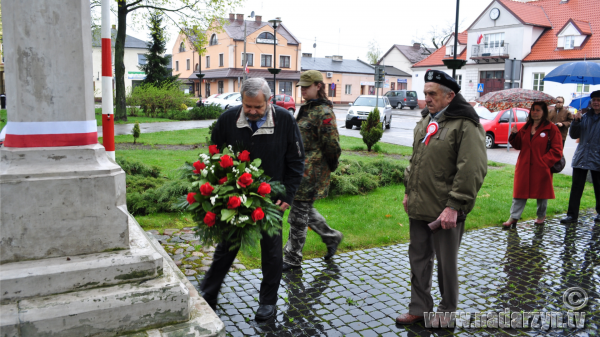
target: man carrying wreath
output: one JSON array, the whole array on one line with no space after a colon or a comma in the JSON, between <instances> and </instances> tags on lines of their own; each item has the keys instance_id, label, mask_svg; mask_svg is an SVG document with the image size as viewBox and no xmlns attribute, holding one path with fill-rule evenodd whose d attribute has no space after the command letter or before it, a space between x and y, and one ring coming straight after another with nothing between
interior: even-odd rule
<instances>
[{"instance_id":1,"label":"man carrying wreath","mask_svg":"<svg viewBox=\"0 0 600 337\"><path fill-rule=\"evenodd\" d=\"M424 91L427 106L422 112L422 118L417 124L414 130L413 154L409 166L405 172L405 191L403 206L409 217L410 234L409 257L411 269L411 300L408 313L403 314L396 318L396 324L410 324L423 320L425 312L432 312L434 305L431 293L432 275L435 256L438 264L438 281L442 299L437 308L438 313L455 312L457 308L458 292L457 256L464 229L464 214L468 214L474 207L477 194L482 184L487 171L487 155L484 143L485 132L474 109L459 93L460 87L452 77L441 71L431 70L426 72ZM443 229L434 234L429 231L428 224L439 219ZM456 221L460 212L462 220Z\"/></svg>"},{"instance_id":2,"label":"man carrying wreath","mask_svg":"<svg viewBox=\"0 0 600 337\"><path fill-rule=\"evenodd\" d=\"M273 198L284 212L292 202L303 175L304 167L304 150L299 129L292 115L285 109L269 103L271 92L267 82L261 78L246 79L241 87L242 105L225 111L219 118L212 132L211 141L219 148L228 145L240 147L249 152L250 160L261 159L264 173L285 186L286 191L285 195L273 196ZM280 232L272 237L263 232L261 242L261 260L263 276L260 289L259 306L255 316L256 320L265 320L276 315L277 294L282 275L282 237ZM231 243L225 241L218 244L214 254L213 261L200 286L201 296L215 309L217 302L217 296L223 281L238 252L239 247L231 250Z\"/></svg>"}]
</instances>

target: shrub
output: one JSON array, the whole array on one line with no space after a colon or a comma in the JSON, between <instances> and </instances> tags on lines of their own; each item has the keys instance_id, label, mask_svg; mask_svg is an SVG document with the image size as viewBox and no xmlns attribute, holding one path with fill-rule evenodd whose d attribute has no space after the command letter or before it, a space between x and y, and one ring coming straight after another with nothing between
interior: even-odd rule
<instances>
[{"instance_id":1,"label":"shrub","mask_svg":"<svg viewBox=\"0 0 600 337\"><path fill-rule=\"evenodd\" d=\"M179 110L182 111L187 110L188 106L185 103L181 103L179 107Z\"/></svg>"},{"instance_id":2,"label":"shrub","mask_svg":"<svg viewBox=\"0 0 600 337\"><path fill-rule=\"evenodd\" d=\"M189 95L180 90L177 82L164 82L162 85L158 86L148 83L137 86L132 92L130 99L130 101L139 104L143 109L145 116L156 117L159 110L166 114L167 114L169 110L181 110L185 104L185 110L189 101Z\"/></svg>"},{"instance_id":3,"label":"shrub","mask_svg":"<svg viewBox=\"0 0 600 337\"><path fill-rule=\"evenodd\" d=\"M390 160L382 159L369 163L365 163L354 160L342 159L338 168L331 176L330 196L343 195L350 195L365 194L379 187L402 183L403 179L405 167Z\"/></svg>"},{"instance_id":4,"label":"shrub","mask_svg":"<svg viewBox=\"0 0 600 337\"><path fill-rule=\"evenodd\" d=\"M216 119L222 114L223 110L220 106L215 104L207 105L200 107L196 107L189 111L191 119L198 120Z\"/></svg>"},{"instance_id":5,"label":"shrub","mask_svg":"<svg viewBox=\"0 0 600 337\"><path fill-rule=\"evenodd\" d=\"M144 186L151 186L155 183L159 183L158 179L153 180L152 178L134 179L128 180L127 187L133 191L127 193L127 206L130 213L137 215L144 215L162 212L172 212L176 210L175 206L182 195L186 195L189 191L189 184L182 180L173 180L175 181L166 180L162 185L152 188L145 189Z\"/></svg>"},{"instance_id":6,"label":"shrub","mask_svg":"<svg viewBox=\"0 0 600 337\"><path fill-rule=\"evenodd\" d=\"M130 161L125 159L117 158L116 161L126 173L128 175L138 175L146 177L153 177L157 178L160 174L160 169L155 166L151 166L135 161Z\"/></svg>"},{"instance_id":7,"label":"shrub","mask_svg":"<svg viewBox=\"0 0 600 337\"><path fill-rule=\"evenodd\" d=\"M141 132L140 129L139 123L136 122L134 126L132 131L134 140L134 145L136 142L137 138L139 138Z\"/></svg>"},{"instance_id":8,"label":"shrub","mask_svg":"<svg viewBox=\"0 0 600 337\"><path fill-rule=\"evenodd\" d=\"M378 121L380 121L380 113L378 108L376 108L370 112L366 121L362 124L361 128L360 133L363 137L363 141L367 146L368 151L371 151L371 147L377 143L381 138L383 134L382 123Z\"/></svg>"}]
</instances>

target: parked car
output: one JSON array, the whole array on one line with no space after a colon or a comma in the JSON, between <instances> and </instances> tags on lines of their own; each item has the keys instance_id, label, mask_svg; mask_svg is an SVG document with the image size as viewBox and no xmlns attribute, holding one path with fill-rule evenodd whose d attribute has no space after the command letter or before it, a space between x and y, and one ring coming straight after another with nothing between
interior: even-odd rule
<instances>
[{"instance_id":1,"label":"parked car","mask_svg":"<svg viewBox=\"0 0 600 337\"><path fill-rule=\"evenodd\" d=\"M222 94L214 94L202 100L202 102L204 105L208 105L217 103L218 99Z\"/></svg>"},{"instance_id":2,"label":"parked car","mask_svg":"<svg viewBox=\"0 0 600 337\"><path fill-rule=\"evenodd\" d=\"M393 90L387 92L384 96L388 98L391 105L396 108L401 109L406 106L412 108L410 109L415 109L418 105L418 97L416 91L406 90Z\"/></svg>"},{"instance_id":3,"label":"parked car","mask_svg":"<svg viewBox=\"0 0 600 337\"><path fill-rule=\"evenodd\" d=\"M220 95L215 99L214 103L218 104L219 106L225 110L226 110L230 107L238 105L242 104L241 103L241 94L237 92L230 92L228 93L224 93Z\"/></svg>"},{"instance_id":4,"label":"parked car","mask_svg":"<svg viewBox=\"0 0 600 337\"><path fill-rule=\"evenodd\" d=\"M366 120L370 112L373 111L376 105L376 95L362 95L357 97L354 103L350 103L351 106L348 111L345 124L346 129L352 129L355 125L360 127L361 123ZM380 113L380 122L382 122L382 126L390 130L392 117L392 107L387 97L379 96L378 106Z\"/></svg>"},{"instance_id":5,"label":"parked car","mask_svg":"<svg viewBox=\"0 0 600 337\"><path fill-rule=\"evenodd\" d=\"M285 94L277 94L279 95L275 95L273 99L273 103L284 108L290 112L291 114L295 114L296 107L294 99L290 96Z\"/></svg>"},{"instance_id":6,"label":"parked car","mask_svg":"<svg viewBox=\"0 0 600 337\"><path fill-rule=\"evenodd\" d=\"M508 142L510 109L503 110L498 112L491 112L486 108L482 106L474 107L480 118L480 121L486 133L485 142L486 148L490 149L499 144L507 144ZM528 110L520 108L513 109L513 124L515 121L519 130L526 122L528 115Z\"/></svg>"}]
</instances>

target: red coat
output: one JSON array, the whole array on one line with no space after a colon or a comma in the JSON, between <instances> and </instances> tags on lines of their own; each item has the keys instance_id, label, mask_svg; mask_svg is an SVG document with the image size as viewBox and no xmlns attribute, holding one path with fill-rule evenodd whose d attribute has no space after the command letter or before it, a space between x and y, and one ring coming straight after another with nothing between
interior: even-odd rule
<instances>
[{"instance_id":1,"label":"red coat","mask_svg":"<svg viewBox=\"0 0 600 337\"><path fill-rule=\"evenodd\" d=\"M531 138L531 131L532 125L526 128L522 128L515 136L510 138L510 143L515 149L520 150L516 166L514 182L513 198L524 199L555 199L553 187L553 179L550 168L562 158L562 137L558 127L551 123L538 127L535 134ZM551 143L550 150L547 152L548 140L550 136Z\"/></svg>"}]
</instances>

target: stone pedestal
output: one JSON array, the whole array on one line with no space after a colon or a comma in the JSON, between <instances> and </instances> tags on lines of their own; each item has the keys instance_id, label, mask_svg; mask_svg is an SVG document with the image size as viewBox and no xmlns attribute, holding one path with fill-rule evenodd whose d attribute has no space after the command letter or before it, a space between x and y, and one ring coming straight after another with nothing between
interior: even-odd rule
<instances>
[{"instance_id":1,"label":"stone pedestal","mask_svg":"<svg viewBox=\"0 0 600 337\"><path fill-rule=\"evenodd\" d=\"M134 333L139 336L224 336L224 325L170 259L160 245L147 236L127 211L125 173L116 163L108 158L103 147L97 143L91 76L90 0L2 0L3 11L10 14L3 17L8 107L8 120L5 145L0 151L0 334L4 337L29 336L110 336Z\"/></svg>"}]
</instances>

